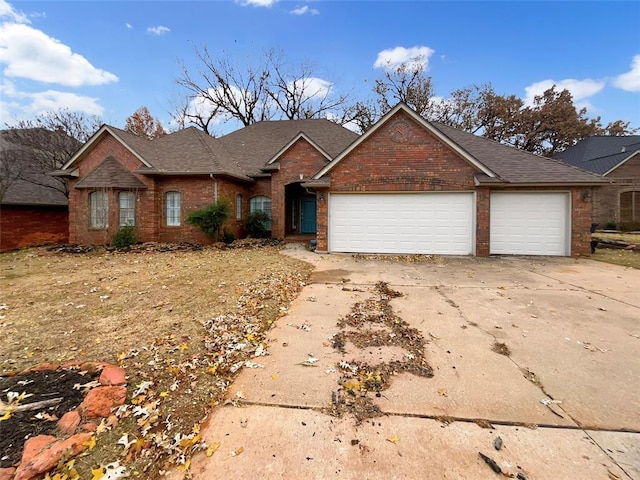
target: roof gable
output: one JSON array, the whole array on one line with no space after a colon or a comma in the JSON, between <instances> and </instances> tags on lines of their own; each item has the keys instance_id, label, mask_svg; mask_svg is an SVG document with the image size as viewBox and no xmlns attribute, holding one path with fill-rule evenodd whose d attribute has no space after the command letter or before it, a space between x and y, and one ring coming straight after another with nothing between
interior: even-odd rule
<instances>
[{"instance_id":1,"label":"roof gable","mask_svg":"<svg viewBox=\"0 0 640 480\"><path fill-rule=\"evenodd\" d=\"M308 143L329 161L333 158L321 147L313 140L303 132L300 132L290 141L275 154L266 164L271 165L279 161L282 156L294 145L300 140L306 141Z\"/></svg>"},{"instance_id":2,"label":"roof gable","mask_svg":"<svg viewBox=\"0 0 640 480\"><path fill-rule=\"evenodd\" d=\"M418 124L445 144L470 164L479 170L488 177L496 177L495 173L488 168L437 129L405 104L400 102L384 116L371 128L351 144L313 177L314 180L318 180L330 171L356 148L377 132L381 127L387 123L400 112L403 112Z\"/></svg>"},{"instance_id":3,"label":"roof gable","mask_svg":"<svg viewBox=\"0 0 640 480\"><path fill-rule=\"evenodd\" d=\"M122 165L113 157L108 157L97 167L79 181L75 186L76 189L103 188L134 189L147 189L146 185Z\"/></svg>"},{"instance_id":4,"label":"roof gable","mask_svg":"<svg viewBox=\"0 0 640 480\"><path fill-rule=\"evenodd\" d=\"M631 135L627 136L593 136L585 138L574 145L554 155L554 158L570 165L601 175L607 175L621 165L630 159L633 154L640 150L640 135Z\"/></svg>"}]
</instances>

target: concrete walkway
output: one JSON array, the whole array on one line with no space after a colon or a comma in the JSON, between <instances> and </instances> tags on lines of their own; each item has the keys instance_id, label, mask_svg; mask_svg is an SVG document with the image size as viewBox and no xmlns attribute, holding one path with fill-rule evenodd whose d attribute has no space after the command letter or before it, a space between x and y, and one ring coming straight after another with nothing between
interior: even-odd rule
<instances>
[{"instance_id":1,"label":"concrete walkway","mask_svg":"<svg viewBox=\"0 0 640 480\"><path fill-rule=\"evenodd\" d=\"M196 479L240 478L343 479L488 479L501 477L479 457L479 451L492 458L505 474L530 479L640 479L640 271L585 260L524 258L443 258L419 262L384 258L354 258L349 255L315 255L292 243L284 252L316 265L312 279L271 332L269 356L253 359L264 368L244 368L228 394L235 404L216 409L202 433L209 444L221 443L212 457L198 456L192 461L191 474ZM326 414L340 386L340 362L382 364L407 359L407 352L397 346L359 348L348 342L344 354L331 347L331 338L341 330L336 323L358 303L375 296L374 285L382 280L404 295L389 301L394 313L429 340L423 355L435 373L431 379L400 372L378 396L368 394L384 415L358 421L349 413L340 418ZM509 349L501 355L491 349L501 343ZM504 446L498 451L493 446L498 436Z\"/></svg>"}]
</instances>

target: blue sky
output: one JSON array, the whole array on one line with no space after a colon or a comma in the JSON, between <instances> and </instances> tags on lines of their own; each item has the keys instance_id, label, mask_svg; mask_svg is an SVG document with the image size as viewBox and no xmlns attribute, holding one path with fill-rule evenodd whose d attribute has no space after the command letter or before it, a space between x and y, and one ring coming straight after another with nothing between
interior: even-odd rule
<instances>
[{"instance_id":1,"label":"blue sky","mask_svg":"<svg viewBox=\"0 0 640 480\"><path fill-rule=\"evenodd\" d=\"M601 116L604 123L621 118L640 128L640 2L557 2L307 1L244 0L240 1L0 1L0 118L3 125L17 118L29 118L44 111L64 107L101 116L105 122L122 128L127 117L143 104L167 126L173 104L186 95L175 82L181 73L179 59L194 73L198 66L192 47L206 45L214 55L228 53L238 67L258 58L262 49L281 48L292 63L312 62L317 77L331 83L334 92L350 92L355 100L370 96L373 80L384 72L374 66L378 58L399 62L416 51L426 53L437 95L445 97L454 89L490 82L499 94L515 94L526 100L555 82L573 93L576 105L588 107L589 117Z\"/></svg>"}]
</instances>

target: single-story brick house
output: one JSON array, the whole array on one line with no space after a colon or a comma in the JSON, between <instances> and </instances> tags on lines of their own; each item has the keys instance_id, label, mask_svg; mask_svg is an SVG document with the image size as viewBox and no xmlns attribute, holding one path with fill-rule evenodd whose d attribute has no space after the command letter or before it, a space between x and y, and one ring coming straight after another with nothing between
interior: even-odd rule
<instances>
[{"instance_id":1,"label":"single-story brick house","mask_svg":"<svg viewBox=\"0 0 640 480\"><path fill-rule=\"evenodd\" d=\"M640 134L630 136L594 136L584 139L573 146L555 155L554 158L565 163L602 176L611 180L611 183L595 191L592 199L593 203L593 221L602 227L609 223L614 223L622 226L626 225L636 229L640 228Z\"/></svg>"},{"instance_id":2,"label":"single-story brick house","mask_svg":"<svg viewBox=\"0 0 640 480\"><path fill-rule=\"evenodd\" d=\"M607 182L600 177L551 159L539 157L441 124L428 122L404 104L399 104L362 136L324 119L260 122L215 139L191 127L151 141L136 137L113 127L104 126L56 173L70 177L70 241L80 243L106 243L121 225L136 225L141 241L207 241L198 230L184 223L188 212L225 196L234 206L233 218L225 228L239 234L247 211L265 210L272 215L272 237L281 238L297 234L316 234L318 252L432 253L486 256L492 254L571 255L590 254L591 199L593 188Z\"/></svg>"},{"instance_id":3,"label":"single-story brick house","mask_svg":"<svg viewBox=\"0 0 640 480\"><path fill-rule=\"evenodd\" d=\"M51 144L45 137L60 134L36 129L0 130L0 170L3 176L0 199L0 251L5 251L34 246L67 242L69 229L68 199L60 189L60 184L54 179L39 170L41 166L34 162L32 149L40 147L34 143L44 139L42 149Z\"/></svg>"}]
</instances>

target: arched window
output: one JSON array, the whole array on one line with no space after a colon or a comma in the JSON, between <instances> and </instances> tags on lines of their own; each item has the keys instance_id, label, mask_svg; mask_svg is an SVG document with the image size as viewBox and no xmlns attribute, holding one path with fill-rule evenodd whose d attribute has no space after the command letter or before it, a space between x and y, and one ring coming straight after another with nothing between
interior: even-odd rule
<instances>
[{"instance_id":1,"label":"arched window","mask_svg":"<svg viewBox=\"0 0 640 480\"><path fill-rule=\"evenodd\" d=\"M620 193L620 222L631 222L640 221L640 191L629 191Z\"/></svg>"},{"instance_id":2,"label":"arched window","mask_svg":"<svg viewBox=\"0 0 640 480\"><path fill-rule=\"evenodd\" d=\"M135 196L134 192L127 191L123 191L118 193L119 215L119 226L135 226Z\"/></svg>"},{"instance_id":3,"label":"arched window","mask_svg":"<svg viewBox=\"0 0 640 480\"><path fill-rule=\"evenodd\" d=\"M271 206L271 199L266 196L257 196L250 199L250 213L257 211L261 211L265 213L269 217L269 221L265 223L267 230L271 230L271 219L272 215Z\"/></svg>"},{"instance_id":4,"label":"arched window","mask_svg":"<svg viewBox=\"0 0 640 480\"><path fill-rule=\"evenodd\" d=\"M166 226L181 226L181 192L167 192L165 195L166 217Z\"/></svg>"},{"instance_id":5,"label":"arched window","mask_svg":"<svg viewBox=\"0 0 640 480\"><path fill-rule=\"evenodd\" d=\"M90 227L96 229L108 228L109 208L108 192L104 191L94 191L89 195L90 205Z\"/></svg>"}]
</instances>

